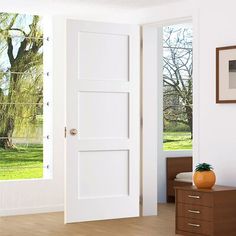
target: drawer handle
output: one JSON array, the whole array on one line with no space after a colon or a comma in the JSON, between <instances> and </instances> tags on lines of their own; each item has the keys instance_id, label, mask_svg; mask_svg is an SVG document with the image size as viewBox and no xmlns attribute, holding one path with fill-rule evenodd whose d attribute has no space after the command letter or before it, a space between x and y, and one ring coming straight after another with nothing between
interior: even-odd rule
<instances>
[{"instance_id":1,"label":"drawer handle","mask_svg":"<svg viewBox=\"0 0 236 236\"><path fill-rule=\"evenodd\" d=\"M189 198L200 199L200 196L192 195L188 195Z\"/></svg>"},{"instance_id":2,"label":"drawer handle","mask_svg":"<svg viewBox=\"0 0 236 236\"><path fill-rule=\"evenodd\" d=\"M200 214L200 211L196 210L188 210L189 213Z\"/></svg>"},{"instance_id":3,"label":"drawer handle","mask_svg":"<svg viewBox=\"0 0 236 236\"><path fill-rule=\"evenodd\" d=\"M189 226L196 227L200 227L200 224L198 224L188 223Z\"/></svg>"}]
</instances>

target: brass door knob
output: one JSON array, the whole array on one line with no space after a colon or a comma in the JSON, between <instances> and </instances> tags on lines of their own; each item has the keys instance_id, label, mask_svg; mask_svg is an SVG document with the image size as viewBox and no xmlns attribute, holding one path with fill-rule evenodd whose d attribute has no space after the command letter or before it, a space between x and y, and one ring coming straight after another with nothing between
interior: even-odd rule
<instances>
[{"instance_id":1,"label":"brass door knob","mask_svg":"<svg viewBox=\"0 0 236 236\"><path fill-rule=\"evenodd\" d=\"M78 132L77 129L71 129L70 132L71 135L73 136L77 135Z\"/></svg>"}]
</instances>

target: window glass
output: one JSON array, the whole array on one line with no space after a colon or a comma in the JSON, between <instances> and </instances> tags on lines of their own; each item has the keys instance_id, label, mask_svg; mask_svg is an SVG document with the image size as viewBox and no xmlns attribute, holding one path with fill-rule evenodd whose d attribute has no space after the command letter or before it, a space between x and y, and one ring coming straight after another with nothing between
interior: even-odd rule
<instances>
[{"instance_id":1,"label":"window glass","mask_svg":"<svg viewBox=\"0 0 236 236\"><path fill-rule=\"evenodd\" d=\"M193 71L192 50L192 40L193 36L191 24L180 24L176 25L172 25L163 27L163 119L164 123L163 138L163 150L185 150L192 149L192 75Z\"/></svg>"},{"instance_id":2,"label":"window glass","mask_svg":"<svg viewBox=\"0 0 236 236\"><path fill-rule=\"evenodd\" d=\"M0 13L0 180L43 178L43 139L44 141L43 126L44 118L43 114L44 106L44 97L43 84L44 79L43 60L43 49L44 39L42 23L42 19L40 16L19 14Z\"/></svg>"}]
</instances>

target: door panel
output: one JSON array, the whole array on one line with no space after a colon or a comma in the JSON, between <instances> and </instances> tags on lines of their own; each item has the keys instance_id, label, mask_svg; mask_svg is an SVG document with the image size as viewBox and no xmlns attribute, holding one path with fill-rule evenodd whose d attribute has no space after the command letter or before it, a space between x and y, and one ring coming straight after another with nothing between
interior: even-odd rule
<instances>
[{"instance_id":1,"label":"door panel","mask_svg":"<svg viewBox=\"0 0 236 236\"><path fill-rule=\"evenodd\" d=\"M86 32L80 32L79 35L79 48L80 52L79 59L79 79L104 80L117 80L126 81L128 80L129 72L128 70L129 66L128 54L129 40L128 35L115 35L111 34Z\"/></svg>"},{"instance_id":2,"label":"door panel","mask_svg":"<svg viewBox=\"0 0 236 236\"><path fill-rule=\"evenodd\" d=\"M139 177L140 147L140 99L139 95L140 83L139 72L140 68L139 63L139 27L135 26L114 24L87 22L68 20L67 25L67 130L76 129L77 133L67 135L66 170L65 223L139 216L139 187L140 181Z\"/></svg>"},{"instance_id":3,"label":"door panel","mask_svg":"<svg viewBox=\"0 0 236 236\"><path fill-rule=\"evenodd\" d=\"M80 152L79 163L78 172L79 170L79 197L84 198L96 198L100 197L105 198L105 197L124 196L128 196L129 190L128 180L129 178L129 169L128 171L129 163L129 152L126 150L122 151L120 150L118 151L96 151ZM104 163L104 165L100 165L100 163ZM106 177L109 176L109 179Z\"/></svg>"},{"instance_id":4,"label":"door panel","mask_svg":"<svg viewBox=\"0 0 236 236\"><path fill-rule=\"evenodd\" d=\"M128 138L129 130L129 107L128 109L129 102L129 98L128 93L94 92L80 92L79 95L78 109L79 111L79 122L78 120L80 134L80 138L94 138L98 139L111 138ZM96 119L93 118L96 117Z\"/></svg>"}]
</instances>

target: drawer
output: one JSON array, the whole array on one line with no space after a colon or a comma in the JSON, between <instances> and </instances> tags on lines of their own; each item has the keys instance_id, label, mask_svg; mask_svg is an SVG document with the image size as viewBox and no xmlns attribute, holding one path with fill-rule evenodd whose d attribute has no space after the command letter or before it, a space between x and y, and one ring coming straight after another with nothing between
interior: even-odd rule
<instances>
[{"instance_id":1,"label":"drawer","mask_svg":"<svg viewBox=\"0 0 236 236\"><path fill-rule=\"evenodd\" d=\"M209 236L213 235L213 230L212 223L207 221L203 221L195 219L191 219L183 217L178 217L177 222L177 231L179 230L192 233Z\"/></svg>"},{"instance_id":2,"label":"drawer","mask_svg":"<svg viewBox=\"0 0 236 236\"><path fill-rule=\"evenodd\" d=\"M177 203L177 216L180 217L184 217L194 219L196 219L208 221L212 221L213 219L213 208L197 205L185 204L181 203Z\"/></svg>"},{"instance_id":3,"label":"drawer","mask_svg":"<svg viewBox=\"0 0 236 236\"><path fill-rule=\"evenodd\" d=\"M176 192L177 196L177 203L181 203L195 205L199 205L204 206L213 207L213 194L204 192L191 191L185 190L178 190L177 188Z\"/></svg>"}]
</instances>

